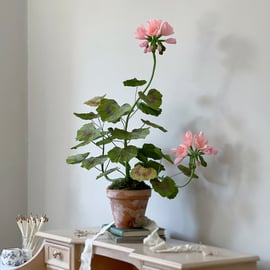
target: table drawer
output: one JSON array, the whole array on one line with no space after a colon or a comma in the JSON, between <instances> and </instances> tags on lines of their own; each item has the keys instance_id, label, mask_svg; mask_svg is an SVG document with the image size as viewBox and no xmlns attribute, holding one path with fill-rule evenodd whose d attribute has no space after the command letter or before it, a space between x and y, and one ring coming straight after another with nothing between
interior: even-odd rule
<instances>
[{"instance_id":1,"label":"table drawer","mask_svg":"<svg viewBox=\"0 0 270 270\"><path fill-rule=\"evenodd\" d=\"M62 268L69 269L71 268L71 247L67 246L60 245L53 243L51 243L47 242L49 243L45 243L45 263L48 265L50 265Z\"/></svg>"},{"instance_id":2,"label":"table drawer","mask_svg":"<svg viewBox=\"0 0 270 270\"><path fill-rule=\"evenodd\" d=\"M143 265L142 270L160 270L160 268L155 268L148 266Z\"/></svg>"},{"instance_id":3,"label":"table drawer","mask_svg":"<svg viewBox=\"0 0 270 270\"><path fill-rule=\"evenodd\" d=\"M149 266L151 265L143 265L142 268L142 270L174 270L177 268L172 268L167 266L161 265L156 265L158 266L153 265Z\"/></svg>"}]
</instances>

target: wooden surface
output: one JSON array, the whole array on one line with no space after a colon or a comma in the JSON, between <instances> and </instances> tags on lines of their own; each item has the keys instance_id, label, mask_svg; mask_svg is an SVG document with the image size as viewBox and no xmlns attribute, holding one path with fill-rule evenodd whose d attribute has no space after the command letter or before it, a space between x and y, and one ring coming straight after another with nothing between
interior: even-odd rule
<instances>
[{"instance_id":1,"label":"wooden surface","mask_svg":"<svg viewBox=\"0 0 270 270\"><path fill-rule=\"evenodd\" d=\"M44 231L40 231L36 233L36 237L37 236L41 238L50 240L57 241L65 243L84 244L87 237L88 238L92 238L95 234L99 232L100 228L100 227L91 228L83 230L82 231L86 232L87 236L85 237L80 237L76 235L76 231L78 230L72 229L54 230Z\"/></svg>"},{"instance_id":2,"label":"wooden surface","mask_svg":"<svg viewBox=\"0 0 270 270\"><path fill-rule=\"evenodd\" d=\"M211 253L211 255L205 255L200 252L165 253L158 253L150 251L149 249L141 244L114 244L110 239L98 239L93 242L93 253L113 259L117 258L122 261L133 265L139 269L148 270L162 269L168 269L176 270L180 269L227 270L256 270L256 263L259 258L255 256L232 251L220 248L207 246L205 247L207 252ZM171 239L167 241L168 245L175 246L184 245L188 243L186 242Z\"/></svg>"},{"instance_id":3,"label":"wooden surface","mask_svg":"<svg viewBox=\"0 0 270 270\"><path fill-rule=\"evenodd\" d=\"M128 244L116 244L105 235L106 234L93 241L92 270L117 270L121 269L130 270L179 270L190 269L213 270L256 270L256 263L259 259L259 257L210 246L205 246L206 250L209 255L205 255L200 252L172 253L157 253L152 251L147 247L140 243ZM81 237L77 237L70 231L63 230L61 231L55 231L39 233L39 237L44 237L47 242L55 241L60 244L66 245L67 243L74 246L74 250L80 250L83 246L86 238ZM166 243L170 246L176 246L189 244L198 245L194 243L189 243L178 240L169 239ZM74 269L78 270L80 265L78 257L77 263ZM25 268L24 270L35 270L32 268ZM87 235L91 238L94 235ZM39 270L43 268L35 268Z\"/></svg>"}]
</instances>

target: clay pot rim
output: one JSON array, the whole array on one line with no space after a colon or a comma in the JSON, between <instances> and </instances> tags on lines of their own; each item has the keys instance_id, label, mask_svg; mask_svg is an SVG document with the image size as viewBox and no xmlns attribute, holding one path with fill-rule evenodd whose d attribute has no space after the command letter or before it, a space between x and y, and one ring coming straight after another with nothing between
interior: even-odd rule
<instances>
[{"instance_id":1,"label":"clay pot rim","mask_svg":"<svg viewBox=\"0 0 270 270\"><path fill-rule=\"evenodd\" d=\"M117 197L119 199L124 199L128 198L130 199L134 197L135 198L146 197L150 197L151 195L152 190L151 189L135 190L127 190L121 189L123 190L109 189L108 187L106 191L108 199L109 198L113 198Z\"/></svg>"}]
</instances>

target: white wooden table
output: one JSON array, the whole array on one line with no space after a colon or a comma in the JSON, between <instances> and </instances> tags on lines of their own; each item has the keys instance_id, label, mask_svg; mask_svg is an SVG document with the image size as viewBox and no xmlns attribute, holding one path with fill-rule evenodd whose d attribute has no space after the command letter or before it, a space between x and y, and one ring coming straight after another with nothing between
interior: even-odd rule
<instances>
[{"instance_id":1,"label":"white wooden table","mask_svg":"<svg viewBox=\"0 0 270 270\"><path fill-rule=\"evenodd\" d=\"M92 259L91 270L117 270L121 269L130 270L196 270L255 270L259 257L254 255L246 254L212 246L204 246L208 255L195 251L191 252L171 253L157 253L152 251L147 247L140 243L122 244L117 244L112 240L105 236L93 241L93 255ZM39 232L38 236L43 238L44 242L38 253L29 261L23 265L12 269L21 270L79 270L80 264L80 256L83 249L86 238L76 237L72 230L56 230L58 231ZM194 243L189 243L178 240L169 239L165 242L171 246L179 246L188 244L197 245ZM0 266L0 270L7 270L8 267Z\"/></svg>"},{"instance_id":2,"label":"white wooden table","mask_svg":"<svg viewBox=\"0 0 270 270\"><path fill-rule=\"evenodd\" d=\"M140 243L124 244L117 244L112 240L105 236L102 236L93 242L93 249L92 270L106 270L104 269L117 270L121 269L130 270L175 270L186 269L219 270L255 270L257 261L260 260L258 256L251 255L220 248L207 246L205 247L207 251L211 252L213 255L204 256L203 254L198 252L180 253L157 253L153 252L147 247ZM59 245L71 245L75 253L71 256L74 258L78 258L81 251L82 250L85 239L76 237L70 231L63 231L45 232L38 235L43 237L48 244L55 243ZM168 239L167 243L172 246L176 246L188 244L193 244L178 240ZM78 270L79 263L75 259L74 262L76 265L71 265L71 269ZM94 232L97 228L88 230Z\"/></svg>"}]
</instances>

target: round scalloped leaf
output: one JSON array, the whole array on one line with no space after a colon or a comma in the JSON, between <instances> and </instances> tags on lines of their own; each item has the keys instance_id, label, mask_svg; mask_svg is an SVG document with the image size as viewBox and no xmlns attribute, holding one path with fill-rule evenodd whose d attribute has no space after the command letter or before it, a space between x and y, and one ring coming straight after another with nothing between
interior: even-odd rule
<instances>
[{"instance_id":1,"label":"round scalloped leaf","mask_svg":"<svg viewBox=\"0 0 270 270\"><path fill-rule=\"evenodd\" d=\"M174 181L174 180L167 176L160 181L157 179L155 179L151 180L151 182L153 189L161 195L161 196L166 197L169 199L171 199L175 198L179 190Z\"/></svg>"},{"instance_id":2,"label":"round scalloped leaf","mask_svg":"<svg viewBox=\"0 0 270 270\"><path fill-rule=\"evenodd\" d=\"M89 154L89 152L85 152L87 153L72 155L68 157L67 156L66 162L69 164L76 164L82 162Z\"/></svg>"},{"instance_id":3,"label":"round scalloped leaf","mask_svg":"<svg viewBox=\"0 0 270 270\"><path fill-rule=\"evenodd\" d=\"M119 121L123 115L125 115L129 113L131 109L131 107L129 104L125 104L120 107L116 101L112 99L102 99L99 106L98 105L97 112L98 112L100 116L102 121L105 121L115 123Z\"/></svg>"},{"instance_id":4,"label":"round scalloped leaf","mask_svg":"<svg viewBox=\"0 0 270 270\"><path fill-rule=\"evenodd\" d=\"M102 136L101 131L100 129L95 127L92 123L88 123L88 124L83 125L77 132L76 140L79 141L92 141Z\"/></svg>"},{"instance_id":5,"label":"round scalloped leaf","mask_svg":"<svg viewBox=\"0 0 270 270\"><path fill-rule=\"evenodd\" d=\"M142 102L137 104L138 109L142 111L143 113L151 115L156 116L160 115L162 111L160 108L155 109L151 107L145 103Z\"/></svg>"},{"instance_id":6,"label":"round scalloped leaf","mask_svg":"<svg viewBox=\"0 0 270 270\"><path fill-rule=\"evenodd\" d=\"M88 112L90 113L74 113L74 115L84 120L90 120L94 119L98 117L98 115L92 112Z\"/></svg>"},{"instance_id":7,"label":"round scalloped leaf","mask_svg":"<svg viewBox=\"0 0 270 270\"><path fill-rule=\"evenodd\" d=\"M153 179L157 177L157 173L155 169L151 168L144 168L144 167L140 165L136 165L131 171L130 173L130 177L135 180L140 181L149 180Z\"/></svg>"},{"instance_id":8,"label":"round scalloped leaf","mask_svg":"<svg viewBox=\"0 0 270 270\"><path fill-rule=\"evenodd\" d=\"M139 80L135 78L131 79L130 79L123 82L124 86L136 87L141 86L145 84L146 84L147 81L143 80Z\"/></svg>"},{"instance_id":9,"label":"round scalloped leaf","mask_svg":"<svg viewBox=\"0 0 270 270\"><path fill-rule=\"evenodd\" d=\"M123 140L124 139L129 140L142 139L146 138L146 136L150 134L149 128L144 128L134 129L130 132L122 129L115 128L115 129L110 128L108 129L112 137L112 138L117 139Z\"/></svg>"},{"instance_id":10,"label":"round scalloped leaf","mask_svg":"<svg viewBox=\"0 0 270 270\"><path fill-rule=\"evenodd\" d=\"M104 96L96 96L93 98L85 102L84 103L84 104L95 107L99 106L101 100L105 98L106 95L102 95Z\"/></svg>"},{"instance_id":11,"label":"round scalloped leaf","mask_svg":"<svg viewBox=\"0 0 270 270\"><path fill-rule=\"evenodd\" d=\"M87 169L90 170L90 169L95 167L99 165L102 165L108 158L108 156L99 156L95 157L91 157L82 161L82 167Z\"/></svg>"},{"instance_id":12,"label":"round scalloped leaf","mask_svg":"<svg viewBox=\"0 0 270 270\"><path fill-rule=\"evenodd\" d=\"M137 153L137 147L131 145L124 148L116 147L115 147L108 152L108 155L111 161L114 162L118 162L123 163L127 162L133 158L136 157Z\"/></svg>"},{"instance_id":13,"label":"round scalloped leaf","mask_svg":"<svg viewBox=\"0 0 270 270\"><path fill-rule=\"evenodd\" d=\"M143 92L140 92L138 93L140 98L149 106L154 109L158 109L161 106L162 102L162 95L158 90L154 89L150 89L146 96Z\"/></svg>"}]
</instances>

